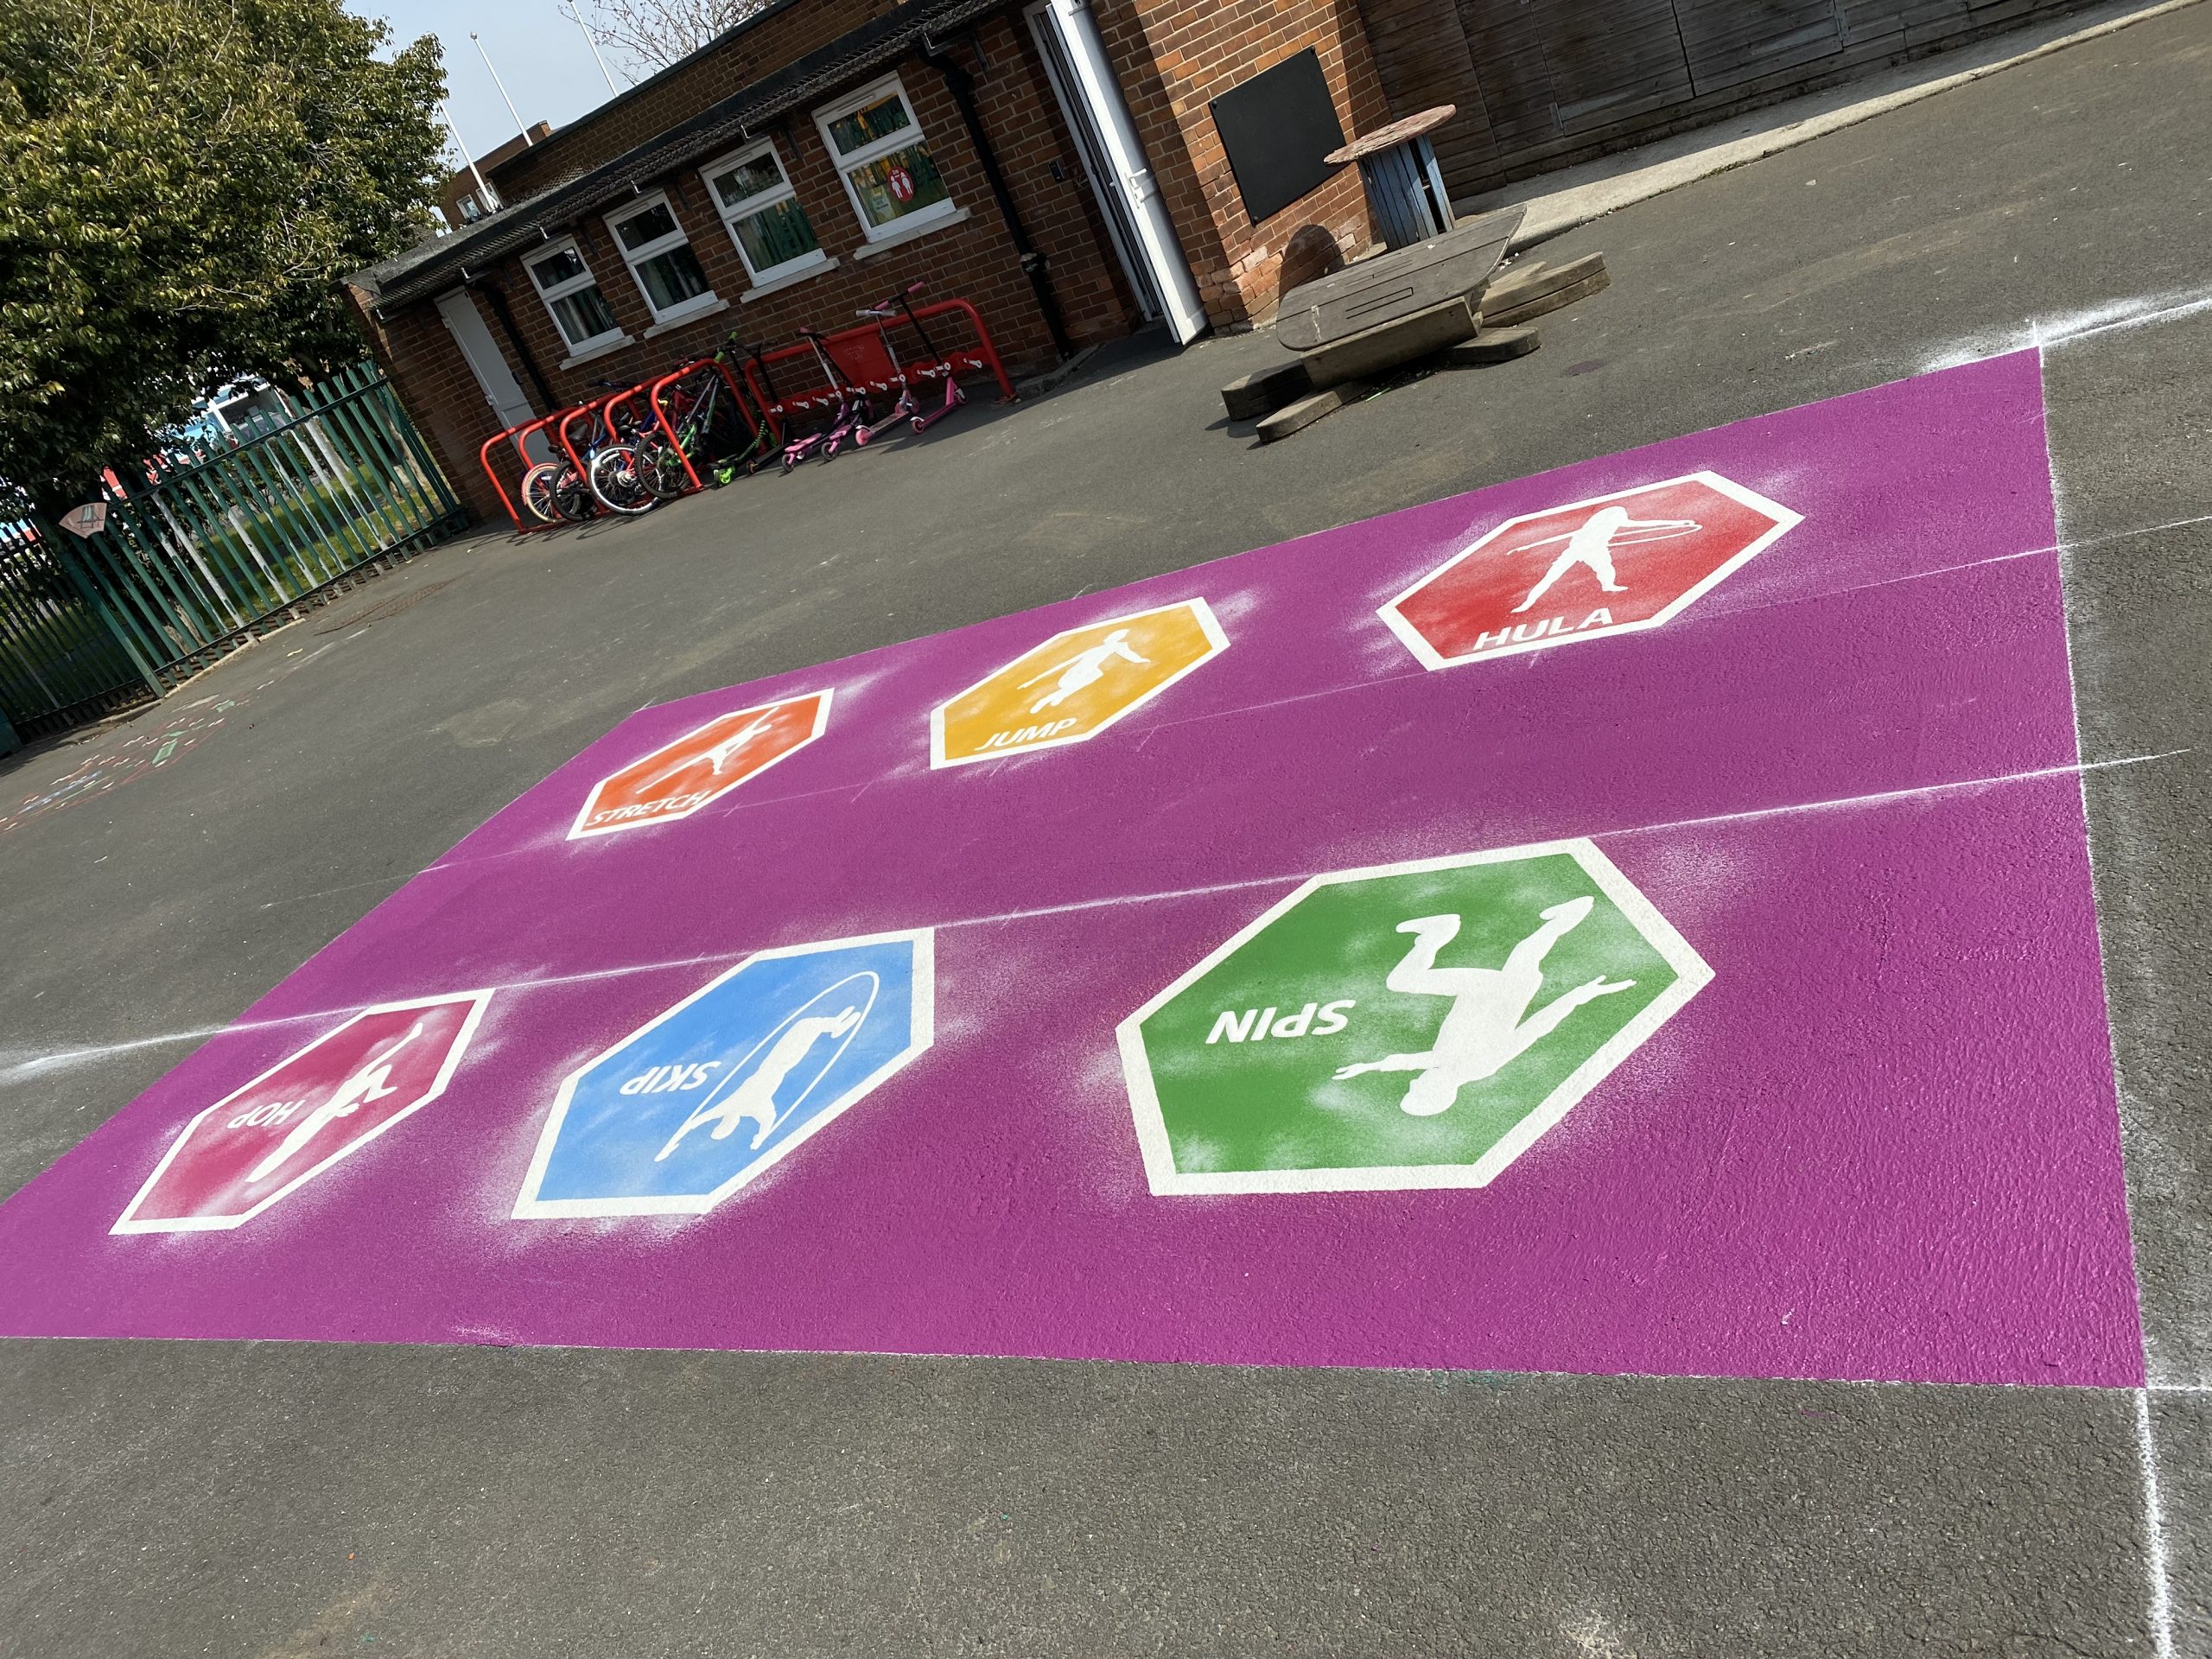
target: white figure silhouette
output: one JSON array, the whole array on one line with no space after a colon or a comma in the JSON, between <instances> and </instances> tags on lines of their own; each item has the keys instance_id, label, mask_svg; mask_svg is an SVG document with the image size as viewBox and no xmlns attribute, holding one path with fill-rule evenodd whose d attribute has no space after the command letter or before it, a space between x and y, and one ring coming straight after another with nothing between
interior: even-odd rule
<instances>
[{"instance_id":1,"label":"white figure silhouette","mask_svg":"<svg viewBox=\"0 0 2212 1659\"><path fill-rule=\"evenodd\" d=\"M1411 918L1395 931L1414 935L1416 943L1385 981L1394 993L1451 997L1452 1001L1429 1051L1346 1065L1334 1074L1338 1080L1369 1072L1409 1071L1420 1073L1408 1084L1401 1108L1410 1116L1435 1116L1450 1109L1464 1084L1490 1077L1557 1027L1574 1009L1595 999L1631 988L1636 982L1609 982L1601 976L1565 992L1532 1015L1528 1012L1542 987L1542 962L1554 944L1592 913L1595 900L1585 895L1541 910L1541 925L1512 949L1503 969L1437 969L1436 956L1459 932L1462 918L1455 914Z\"/></svg>"},{"instance_id":2,"label":"white figure silhouette","mask_svg":"<svg viewBox=\"0 0 2212 1659\"><path fill-rule=\"evenodd\" d=\"M772 709L755 716L746 727L697 754L680 760L647 780L639 788L648 790L682 775L703 762L709 766L711 777L719 779L735 755L755 738L768 729Z\"/></svg>"},{"instance_id":3,"label":"white figure silhouette","mask_svg":"<svg viewBox=\"0 0 2212 1659\"><path fill-rule=\"evenodd\" d=\"M1598 579L1600 591L1610 594L1627 591L1618 581L1611 554L1615 539L1628 531L1628 541L1669 538L1669 535L1692 532L1701 527L1694 520L1637 520L1617 505L1600 508L1573 532L1529 543L1522 551L1564 541L1565 548L1522 602L1512 608L1516 613L1527 612L1567 572L1578 566L1588 569Z\"/></svg>"},{"instance_id":4,"label":"white figure silhouette","mask_svg":"<svg viewBox=\"0 0 2212 1659\"><path fill-rule=\"evenodd\" d=\"M656 1162L666 1160L695 1127L712 1122L711 1139L727 1140L741 1121L751 1121L759 1126L749 1145L757 1150L781 1121L773 1096L822 1036L842 1036L860 1025L864 1014L859 1007L849 1007L834 1016L813 1016L793 1020L776 1038L758 1065L726 1094L716 1090L698 1106L656 1155Z\"/></svg>"},{"instance_id":5,"label":"white figure silhouette","mask_svg":"<svg viewBox=\"0 0 2212 1659\"><path fill-rule=\"evenodd\" d=\"M313 1109L248 1174L248 1182L265 1180L334 1119L354 1114L361 1104L373 1103L397 1091L387 1085L394 1056L423 1033L424 1022L418 1019L401 1038L343 1081L327 1101Z\"/></svg>"},{"instance_id":6,"label":"white figure silhouette","mask_svg":"<svg viewBox=\"0 0 2212 1659\"><path fill-rule=\"evenodd\" d=\"M1149 660L1135 652L1126 643L1131 630L1124 627L1113 629L1100 644L1089 647L1068 660L1023 683L1020 690L1037 685L1058 674L1057 687L1031 706L1031 714L1042 714L1102 679L1108 664L1117 658L1135 665L1147 665Z\"/></svg>"}]
</instances>

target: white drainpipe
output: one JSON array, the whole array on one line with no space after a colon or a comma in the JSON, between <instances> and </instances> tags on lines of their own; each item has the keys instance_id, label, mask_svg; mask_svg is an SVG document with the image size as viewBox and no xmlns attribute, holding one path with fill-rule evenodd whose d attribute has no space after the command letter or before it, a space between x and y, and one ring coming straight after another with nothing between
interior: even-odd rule
<instances>
[{"instance_id":1,"label":"white drainpipe","mask_svg":"<svg viewBox=\"0 0 2212 1659\"><path fill-rule=\"evenodd\" d=\"M1058 34L1116 173L1111 183L1128 205L1147 262L1162 296L1170 328L1178 344L1189 342L1209 327L1188 265L1135 129L1121 88L1110 65L1089 0L1051 0L1046 11Z\"/></svg>"}]
</instances>

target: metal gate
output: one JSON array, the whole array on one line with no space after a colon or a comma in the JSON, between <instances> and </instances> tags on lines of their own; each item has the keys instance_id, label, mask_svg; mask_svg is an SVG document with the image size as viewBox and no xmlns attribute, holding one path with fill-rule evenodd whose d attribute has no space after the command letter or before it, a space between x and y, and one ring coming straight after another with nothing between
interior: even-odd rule
<instances>
[{"instance_id":1,"label":"metal gate","mask_svg":"<svg viewBox=\"0 0 2212 1659\"><path fill-rule=\"evenodd\" d=\"M105 528L82 539L31 517L0 525L0 725L26 737L60 729L163 694L232 651L313 608L382 564L461 530L469 518L379 372L366 362L292 398L287 416L262 416L221 435L179 445L130 477L105 486Z\"/></svg>"}]
</instances>

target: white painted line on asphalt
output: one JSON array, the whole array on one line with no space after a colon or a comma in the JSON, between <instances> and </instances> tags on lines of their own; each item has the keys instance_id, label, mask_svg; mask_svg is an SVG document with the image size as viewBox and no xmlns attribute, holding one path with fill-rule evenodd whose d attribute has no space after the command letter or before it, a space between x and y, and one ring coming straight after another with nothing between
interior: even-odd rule
<instances>
[{"instance_id":1,"label":"white painted line on asphalt","mask_svg":"<svg viewBox=\"0 0 2212 1659\"><path fill-rule=\"evenodd\" d=\"M2174 1659L2175 1649L2170 1570L2159 1468L2149 1405L2151 1389L2136 1390L2136 1429L2143 1472L2147 1578L2149 1581L2150 1616L2156 1659Z\"/></svg>"},{"instance_id":2,"label":"white painted line on asphalt","mask_svg":"<svg viewBox=\"0 0 2212 1659\"><path fill-rule=\"evenodd\" d=\"M2212 288L2201 287L2122 298L2069 313L2027 320L2019 324L1965 337L1949 347L1917 359L1915 373L1959 366L2020 351L2058 346L2106 332L2175 321L2212 309Z\"/></svg>"},{"instance_id":3,"label":"white painted line on asphalt","mask_svg":"<svg viewBox=\"0 0 2212 1659\"><path fill-rule=\"evenodd\" d=\"M1588 830L1580 833L1599 841L1615 837L1866 806L1963 792L2147 764L2192 753L2184 747L1895 790L1689 818ZM357 1014L374 1004L315 1010L273 1020L242 1020L220 1027L194 1029L43 1052L0 1050L0 1087L68 1066L97 1063L141 1048L207 1039L218 1034L288 1028L302 1023L326 1022ZM1312 877L1309 870L1176 889L1115 894L986 914L912 921L900 925L943 929L987 925L1129 905L1274 887L1292 889ZM757 951L747 943L727 950L490 984L486 989L517 992L734 963Z\"/></svg>"}]
</instances>

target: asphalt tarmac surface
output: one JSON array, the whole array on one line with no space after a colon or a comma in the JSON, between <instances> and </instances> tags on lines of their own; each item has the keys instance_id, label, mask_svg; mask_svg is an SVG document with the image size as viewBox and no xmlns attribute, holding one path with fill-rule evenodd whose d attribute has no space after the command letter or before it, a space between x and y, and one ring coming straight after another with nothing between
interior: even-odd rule
<instances>
[{"instance_id":1,"label":"asphalt tarmac surface","mask_svg":"<svg viewBox=\"0 0 2212 1659\"><path fill-rule=\"evenodd\" d=\"M1597 221L1546 252L1605 251L1614 286L1543 324L1544 349L1512 365L1418 380L1267 449L1222 420L1215 388L1281 350L1265 336L1122 350L1050 397L1008 411L980 407L893 451L738 486L628 524L443 549L234 658L127 727L0 763L0 1192L14 1192L496 810L639 707L931 633L1497 481L2011 349L2039 345L2151 1387L2143 1391L512 1348L15 1341L0 1345L0 1654L2191 1654L2212 1650L2212 1433L2207 1017L2207 611L2212 601L2212 124L2203 122L2212 9L2196 7L2035 61Z\"/></svg>"}]
</instances>

